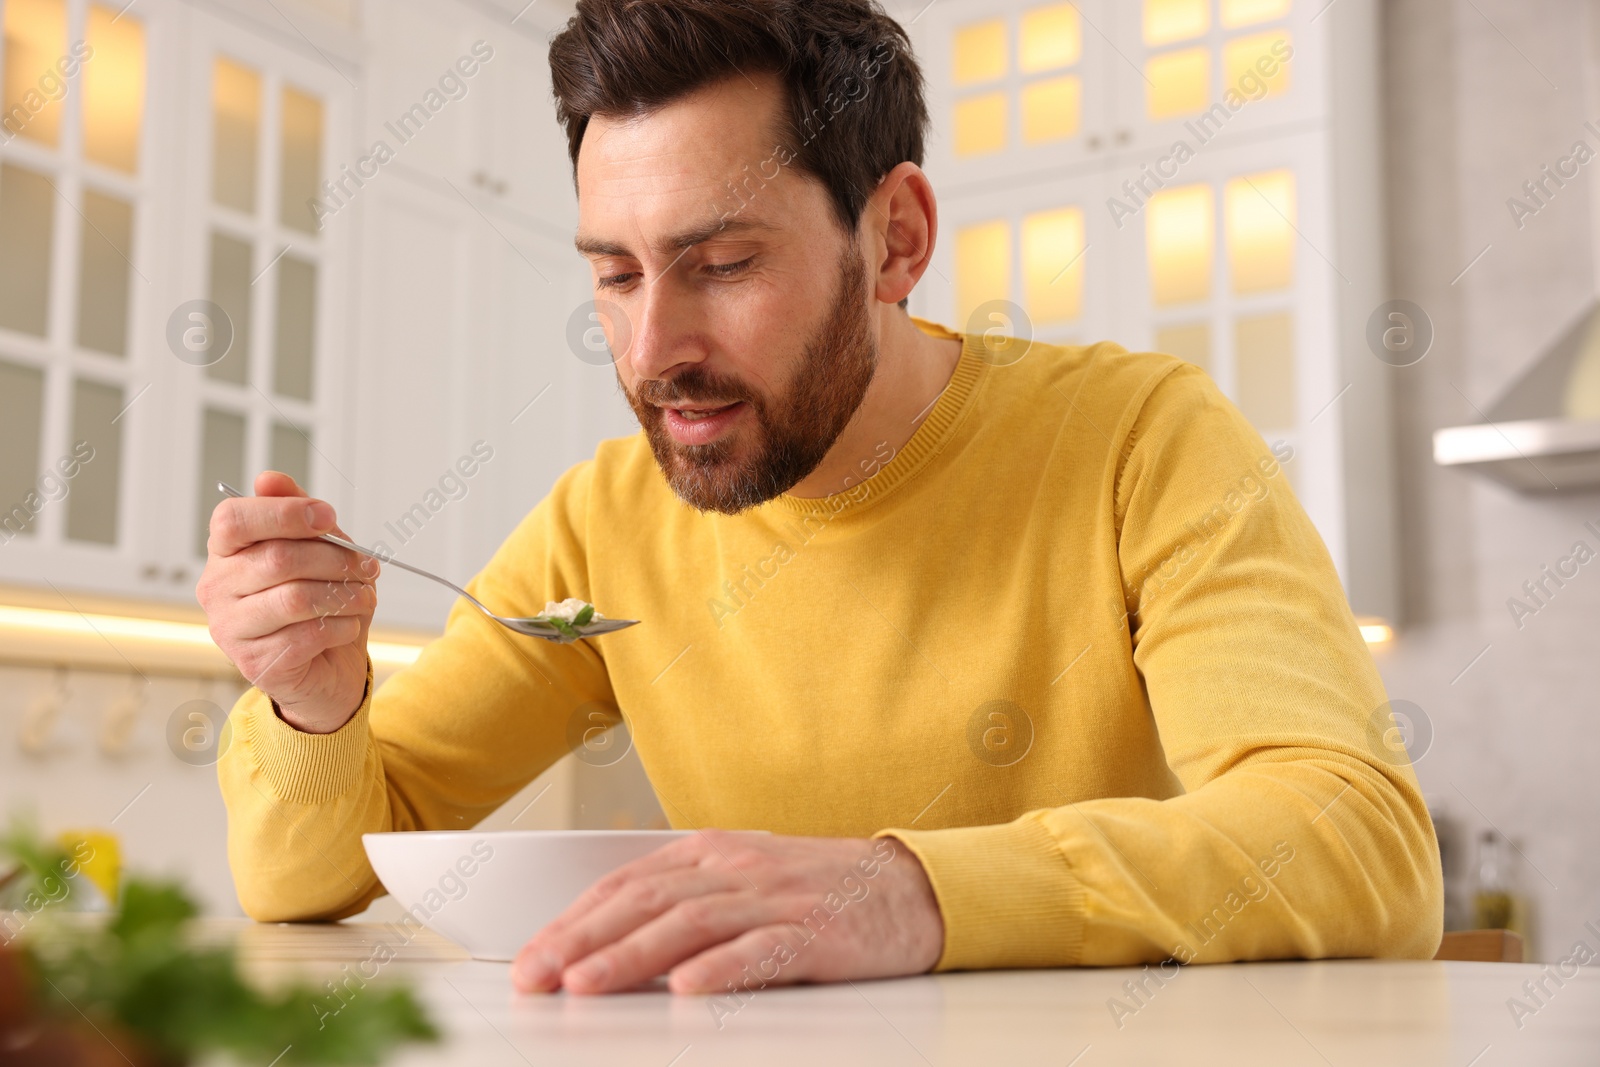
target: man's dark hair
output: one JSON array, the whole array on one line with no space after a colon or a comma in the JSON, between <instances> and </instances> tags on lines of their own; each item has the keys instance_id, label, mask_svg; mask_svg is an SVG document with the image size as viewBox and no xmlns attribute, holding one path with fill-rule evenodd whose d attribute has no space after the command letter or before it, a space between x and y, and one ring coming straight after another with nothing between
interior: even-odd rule
<instances>
[{"instance_id":1,"label":"man's dark hair","mask_svg":"<svg viewBox=\"0 0 1600 1067\"><path fill-rule=\"evenodd\" d=\"M575 15L552 41L549 54L558 117L565 129L575 176L582 139L591 116L643 116L713 82L761 73L777 75L787 94L786 123L775 133L796 167L826 187L839 223L853 236L869 196L883 176L904 160L922 165L928 116L923 96L923 80L904 29L873 0L578 0ZM764 161L750 160L752 173Z\"/></svg>"}]
</instances>

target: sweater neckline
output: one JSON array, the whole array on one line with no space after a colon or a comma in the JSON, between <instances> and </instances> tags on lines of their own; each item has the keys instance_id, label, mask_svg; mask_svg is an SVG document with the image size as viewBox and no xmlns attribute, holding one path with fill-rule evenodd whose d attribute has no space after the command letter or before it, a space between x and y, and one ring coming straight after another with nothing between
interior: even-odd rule
<instances>
[{"instance_id":1,"label":"sweater neckline","mask_svg":"<svg viewBox=\"0 0 1600 1067\"><path fill-rule=\"evenodd\" d=\"M832 517L861 511L871 506L913 478L939 453L970 409L968 402L976 389L987 361L981 335L958 333L940 325L913 317L913 322L926 333L937 338L962 340L962 351L949 381L918 428L896 455L869 478L841 492L820 498L797 497L786 493L772 499L772 505L790 514Z\"/></svg>"}]
</instances>

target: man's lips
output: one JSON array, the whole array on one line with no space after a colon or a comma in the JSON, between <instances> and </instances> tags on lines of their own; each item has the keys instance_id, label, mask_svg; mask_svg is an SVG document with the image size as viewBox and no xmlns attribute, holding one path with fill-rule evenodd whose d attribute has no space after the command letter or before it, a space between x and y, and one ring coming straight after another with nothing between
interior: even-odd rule
<instances>
[{"instance_id":1,"label":"man's lips","mask_svg":"<svg viewBox=\"0 0 1600 1067\"><path fill-rule=\"evenodd\" d=\"M674 440L683 445L704 445L716 440L743 414L748 405L741 400L723 405L687 404L658 404L663 412L663 421Z\"/></svg>"}]
</instances>

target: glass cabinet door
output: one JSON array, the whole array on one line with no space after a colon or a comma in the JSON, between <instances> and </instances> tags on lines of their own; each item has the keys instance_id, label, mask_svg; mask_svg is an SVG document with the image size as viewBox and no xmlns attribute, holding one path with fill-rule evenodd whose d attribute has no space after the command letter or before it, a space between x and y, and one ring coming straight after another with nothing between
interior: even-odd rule
<instances>
[{"instance_id":1,"label":"glass cabinet door","mask_svg":"<svg viewBox=\"0 0 1600 1067\"><path fill-rule=\"evenodd\" d=\"M349 237L324 234L316 210L352 92L350 81L309 43L301 52L175 0L145 0L136 6L84 0L2 0L0 60L0 582L191 603L218 477L248 485L251 473L271 465L320 490L337 480L338 429L327 429L339 379L327 366L334 310L348 298L340 271Z\"/></svg>"},{"instance_id":2,"label":"glass cabinet door","mask_svg":"<svg viewBox=\"0 0 1600 1067\"><path fill-rule=\"evenodd\" d=\"M148 32L143 13L79 0L8 0L0 9L4 45L0 55L0 543L0 579L36 584L57 577L70 584L127 586L136 553L131 506L140 486L131 473L132 440L150 412L136 406L149 383L149 352L136 333L152 294L151 202L152 174L147 126Z\"/></svg>"},{"instance_id":3,"label":"glass cabinet door","mask_svg":"<svg viewBox=\"0 0 1600 1067\"><path fill-rule=\"evenodd\" d=\"M335 169L332 148L349 86L332 60L278 48L207 16L198 16L190 54L190 127L195 174L185 190L181 256L183 288L176 312L196 342L181 358L185 408L174 416L184 472L174 485L173 513L182 517L183 530L173 533L180 554L197 562L204 558L211 512L220 498L215 483L225 481L248 493L257 473L270 468L290 475L311 493L336 495L348 485L339 456L341 441L331 418L339 379L329 362L339 267L355 211L328 218L331 181L341 182L340 204L361 197L361 188Z\"/></svg>"}]
</instances>

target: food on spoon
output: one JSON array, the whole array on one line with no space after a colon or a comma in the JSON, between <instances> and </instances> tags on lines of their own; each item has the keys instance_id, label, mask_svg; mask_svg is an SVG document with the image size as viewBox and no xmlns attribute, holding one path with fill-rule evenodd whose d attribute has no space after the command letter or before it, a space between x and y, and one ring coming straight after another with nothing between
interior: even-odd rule
<instances>
[{"instance_id":1,"label":"food on spoon","mask_svg":"<svg viewBox=\"0 0 1600 1067\"><path fill-rule=\"evenodd\" d=\"M561 643L568 643L580 639L582 635L577 628L605 617L591 604L578 598L567 598L560 602L548 601L541 614L535 617L534 621L546 623L561 633Z\"/></svg>"}]
</instances>

